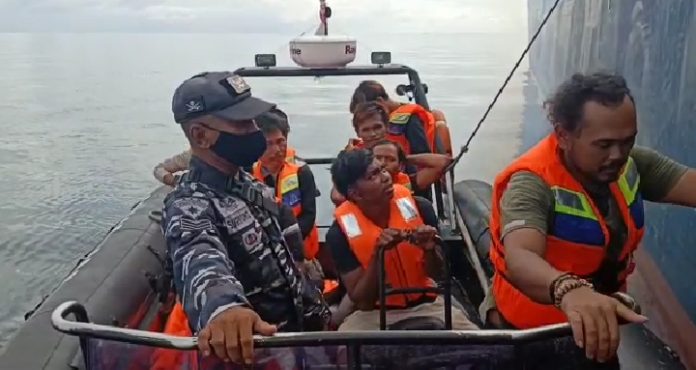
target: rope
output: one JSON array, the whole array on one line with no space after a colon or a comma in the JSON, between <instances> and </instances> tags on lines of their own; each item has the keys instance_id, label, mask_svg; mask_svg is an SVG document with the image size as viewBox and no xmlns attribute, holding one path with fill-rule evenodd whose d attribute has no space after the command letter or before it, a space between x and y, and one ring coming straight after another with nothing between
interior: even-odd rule
<instances>
[{"instance_id":1,"label":"rope","mask_svg":"<svg viewBox=\"0 0 696 370\"><path fill-rule=\"evenodd\" d=\"M452 163L447 167L446 171L449 171L454 168L464 154L468 152L471 143L501 95L521 63L538 37L543 28L559 4L561 0L556 0L552 7L549 10L533 36L506 78L480 120L466 142L461 148L459 154L454 159Z\"/></svg>"}]
</instances>

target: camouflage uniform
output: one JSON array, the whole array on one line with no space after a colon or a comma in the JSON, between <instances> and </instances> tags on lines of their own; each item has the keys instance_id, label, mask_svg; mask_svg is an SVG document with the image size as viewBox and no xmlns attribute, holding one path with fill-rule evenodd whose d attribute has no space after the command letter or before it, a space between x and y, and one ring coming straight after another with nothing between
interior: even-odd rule
<instances>
[{"instance_id":1,"label":"camouflage uniform","mask_svg":"<svg viewBox=\"0 0 696 370\"><path fill-rule=\"evenodd\" d=\"M294 262L291 251L300 257L303 244L295 219L284 217L293 213L278 207L273 198L264 196L266 187L241 170L235 177L228 177L194 156L190 165L190 170L165 200L163 226L173 271L174 284L195 333L201 330L214 316L230 307L243 305L253 309L263 320L278 325L281 331L323 330L330 313L319 291L308 284Z\"/></svg>"}]
</instances>

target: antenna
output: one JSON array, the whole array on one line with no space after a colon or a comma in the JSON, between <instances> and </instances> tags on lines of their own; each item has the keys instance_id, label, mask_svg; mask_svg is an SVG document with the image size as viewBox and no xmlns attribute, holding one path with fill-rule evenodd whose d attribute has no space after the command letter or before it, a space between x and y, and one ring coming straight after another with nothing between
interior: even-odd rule
<instances>
[{"instance_id":1,"label":"antenna","mask_svg":"<svg viewBox=\"0 0 696 370\"><path fill-rule=\"evenodd\" d=\"M326 5L326 0L320 0L320 10L319 14L321 23L316 33L317 35L321 35L328 36L328 18L330 18L332 13L331 8Z\"/></svg>"}]
</instances>

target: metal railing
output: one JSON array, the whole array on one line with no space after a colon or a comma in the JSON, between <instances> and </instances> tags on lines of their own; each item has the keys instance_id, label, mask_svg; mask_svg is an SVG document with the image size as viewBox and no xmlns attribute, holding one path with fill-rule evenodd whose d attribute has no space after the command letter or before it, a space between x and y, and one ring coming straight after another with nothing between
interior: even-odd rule
<instances>
[{"instance_id":1,"label":"metal railing","mask_svg":"<svg viewBox=\"0 0 696 370\"><path fill-rule=\"evenodd\" d=\"M347 369L363 369L363 355L369 356L369 352L363 353L364 346L408 346L416 349L425 346L435 346L442 349L442 356L451 357L453 348L442 347L450 345L457 346L480 345L507 346L516 354L527 343L554 339L571 335L572 331L568 323L564 323L531 329L517 330L398 330L377 331L278 333L270 337L254 336L254 344L256 348L344 346L347 351ZM76 301L68 301L59 305L52 313L51 318L52 326L57 330L68 335L79 337L84 359L88 364L94 354L88 341L93 339L180 350L197 350L197 338L176 336L155 332L91 323L85 307ZM617 298L636 311L641 311L631 297L620 293ZM452 359L444 358L435 359L428 357L427 362L439 361L445 364L453 364ZM513 368L524 369L524 362L523 358L515 360ZM477 361L475 353L463 352L464 359ZM67 316L73 314L77 321L68 320ZM461 358L453 360L458 364ZM368 356L365 361L371 362Z\"/></svg>"},{"instance_id":2,"label":"metal railing","mask_svg":"<svg viewBox=\"0 0 696 370\"><path fill-rule=\"evenodd\" d=\"M318 332L278 333L270 337L254 336L254 345L259 348L311 346L316 345L373 345L386 344L393 345L426 344L440 345L451 344L508 344L513 345L571 335L571 330L569 324L558 324L539 328L520 330L476 330L454 331L419 330L397 331ZM124 342L155 347L188 350L197 348L197 338L173 336L161 333L134 329L123 328L89 322L87 312L83 305L75 301L68 301L59 305L53 312L51 318L52 324L55 329L68 335ZM76 315L76 321L68 320L67 315Z\"/></svg>"}]
</instances>

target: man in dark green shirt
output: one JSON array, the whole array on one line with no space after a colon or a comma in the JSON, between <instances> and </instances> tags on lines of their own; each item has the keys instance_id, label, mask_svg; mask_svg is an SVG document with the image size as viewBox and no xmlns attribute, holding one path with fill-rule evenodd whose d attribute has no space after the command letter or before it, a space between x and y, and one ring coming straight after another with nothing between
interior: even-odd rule
<instances>
[{"instance_id":1,"label":"man in dark green shirt","mask_svg":"<svg viewBox=\"0 0 696 370\"><path fill-rule=\"evenodd\" d=\"M589 196L606 223L609 239L606 251L608 256L620 253L627 238L627 228L618 204L608 186L617 180L628 160L632 158L640 178L638 190L643 200L696 207L696 171L680 164L653 150L634 146L637 130L636 105L622 77L603 74L588 75L576 75L562 85L546 104L558 144L557 154L563 167L582 187ZM505 277L512 285L535 303L546 305L555 304L567 317L573 329L575 343L583 349L588 359L606 362L614 358L619 343L617 317L634 322L644 321L644 317L630 313L615 299L587 286L581 277L566 279L568 289L554 289L567 272L557 270L547 260L547 237L553 229L557 198L549 185L539 174L521 170L513 173L498 198L499 222L500 230L497 242L504 246ZM497 312L495 298L491 291L481 306L482 319L504 326L508 324Z\"/></svg>"}]
</instances>

